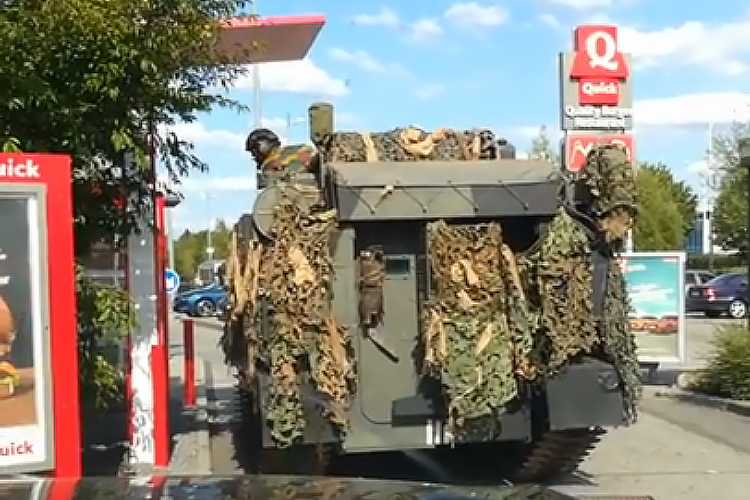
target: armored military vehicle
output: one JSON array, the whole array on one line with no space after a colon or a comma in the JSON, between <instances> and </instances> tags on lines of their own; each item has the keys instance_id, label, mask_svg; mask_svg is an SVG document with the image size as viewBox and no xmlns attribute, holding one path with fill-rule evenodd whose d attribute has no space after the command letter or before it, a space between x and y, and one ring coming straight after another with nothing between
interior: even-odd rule
<instances>
[{"instance_id":1,"label":"armored military vehicle","mask_svg":"<svg viewBox=\"0 0 750 500\"><path fill-rule=\"evenodd\" d=\"M627 296L617 254L635 214L633 177L623 149L606 145L589 152L584 170L572 177L546 161L515 159L514 147L487 130L439 129L431 133L409 127L381 133L336 132L331 105L320 103L310 107L311 146L283 147L269 130L253 131L247 144L259 167L259 192L252 211L238 221L226 270L230 313L222 341L228 363L236 367L245 407L262 430L252 447L295 454L296 459L261 460L262 470L291 473L306 452L314 461L327 454L472 446L477 443L496 445L500 457L515 449L509 477L517 481L538 481L574 469L607 428L633 423L640 389L634 342L627 319Z\"/></svg>"}]
</instances>

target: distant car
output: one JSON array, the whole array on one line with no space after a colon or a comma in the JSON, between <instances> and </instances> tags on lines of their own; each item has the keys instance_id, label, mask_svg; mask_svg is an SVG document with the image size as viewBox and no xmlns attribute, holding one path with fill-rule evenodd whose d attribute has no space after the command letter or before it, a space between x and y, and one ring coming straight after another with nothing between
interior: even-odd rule
<instances>
[{"instance_id":1,"label":"distant car","mask_svg":"<svg viewBox=\"0 0 750 500\"><path fill-rule=\"evenodd\" d=\"M696 286L704 285L709 281L718 275L709 271L703 270L686 270L685 273L685 282L684 280L686 294L690 289Z\"/></svg>"},{"instance_id":2,"label":"distant car","mask_svg":"<svg viewBox=\"0 0 750 500\"><path fill-rule=\"evenodd\" d=\"M686 302L686 312L702 312L708 317L715 318L725 314L737 319L746 317L748 309L747 304L747 278L744 274L732 273L718 276L705 284L692 287L688 292Z\"/></svg>"},{"instance_id":3,"label":"distant car","mask_svg":"<svg viewBox=\"0 0 750 500\"><path fill-rule=\"evenodd\" d=\"M208 317L215 316L224 310L226 301L226 291L223 286L216 284L212 284L207 286L193 289L177 294L173 300L173 308L174 312L187 314L196 317Z\"/></svg>"}]
</instances>

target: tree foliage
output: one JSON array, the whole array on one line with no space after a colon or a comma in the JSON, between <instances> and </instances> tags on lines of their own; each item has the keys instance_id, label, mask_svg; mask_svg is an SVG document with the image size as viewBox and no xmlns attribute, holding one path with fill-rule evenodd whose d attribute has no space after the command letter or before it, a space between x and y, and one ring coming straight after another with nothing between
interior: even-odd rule
<instances>
[{"instance_id":1,"label":"tree foliage","mask_svg":"<svg viewBox=\"0 0 750 500\"><path fill-rule=\"evenodd\" d=\"M668 166L660 162L657 163L642 163L639 167L639 172L647 171L657 179L658 179L664 192L669 194L672 201L676 203L682 220L682 236L685 237L691 232L695 225L696 213L698 206L698 199L697 195L685 181L677 180Z\"/></svg>"},{"instance_id":2,"label":"tree foliage","mask_svg":"<svg viewBox=\"0 0 750 500\"><path fill-rule=\"evenodd\" d=\"M106 347L122 339L135 324L134 310L127 292L117 288L95 284L82 275L82 269L78 266L76 275L77 325L80 399L85 410L101 411L122 398L122 376L113 361L105 355Z\"/></svg>"},{"instance_id":3,"label":"tree foliage","mask_svg":"<svg viewBox=\"0 0 750 500\"><path fill-rule=\"evenodd\" d=\"M662 163L643 163L639 165L636 177L636 185L638 190L639 214L633 234L635 249L640 251L659 250L681 250L686 237L694 227L698 201L697 196L688 184L675 178L669 167Z\"/></svg>"},{"instance_id":4,"label":"tree foliage","mask_svg":"<svg viewBox=\"0 0 750 500\"><path fill-rule=\"evenodd\" d=\"M242 3L236 0L7 0L0 7L0 145L4 152L46 152L71 154L73 164L73 194L75 247L77 259L85 256L93 243L130 232L135 227L136 217L150 208L149 198L153 175L149 156L152 151L175 182L194 169L205 170L207 165L192 153L192 145L167 130L178 120L188 122L217 106L243 108L222 93L244 70L214 50L219 18L233 16ZM118 289L97 286L79 275L77 279L77 305L81 399L84 408L102 409L121 395L120 374L102 350L108 342L124 335L133 326L127 295ZM126 151L133 161L125 163Z\"/></svg>"},{"instance_id":5,"label":"tree foliage","mask_svg":"<svg viewBox=\"0 0 750 500\"><path fill-rule=\"evenodd\" d=\"M208 230L194 232L187 230L174 242L174 257L176 270L181 277L193 277L196 273L198 265L208 258L207 250L208 246ZM216 224L211 231L211 245L214 249L213 258L221 260L228 258L231 238L231 231L223 220L218 220Z\"/></svg>"},{"instance_id":6,"label":"tree foliage","mask_svg":"<svg viewBox=\"0 0 750 500\"><path fill-rule=\"evenodd\" d=\"M713 214L713 227L716 243L725 248L743 251L747 248L748 231L747 226L747 172L739 166L738 142L740 138L750 136L750 124L733 124L728 134L714 136L712 152L712 164L722 173Z\"/></svg>"},{"instance_id":7,"label":"tree foliage","mask_svg":"<svg viewBox=\"0 0 750 500\"><path fill-rule=\"evenodd\" d=\"M546 127L543 125L540 129L539 133L532 141L531 151L529 153L529 158L548 161L559 167L560 163L560 156L556 151L549 139Z\"/></svg>"},{"instance_id":8,"label":"tree foliage","mask_svg":"<svg viewBox=\"0 0 750 500\"><path fill-rule=\"evenodd\" d=\"M148 208L149 150L152 145L174 180L194 169L205 170L206 164L190 152L192 145L158 127L173 124L177 119L192 122L198 113L220 106L240 106L219 92L243 72L242 67L229 61L213 49L219 18L233 15L242 2L230 0L10 0L0 8L0 143L26 151L69 153L73 158L74 227L77 256L85 253L91 244L109 234L132 230L137 212ZM126 192L130 197L125 214L112 203ZM133 152L134 168L122 169L124 152Z\"/></svg>"},{"instance_id":9,"label":"tree foliage","mask_svg":"<svg viewBox=\"0 0 750 500\"><path fill-rule=\"evenodd\" d=\"M665 181L664 176L660 169L647 165L637 170L636 183L639 214L633 232L634 249L638 251L669 250L682 250L685 224L683 217L682 207L676 198L674 192Z\"/></svg>"}]
</instances>

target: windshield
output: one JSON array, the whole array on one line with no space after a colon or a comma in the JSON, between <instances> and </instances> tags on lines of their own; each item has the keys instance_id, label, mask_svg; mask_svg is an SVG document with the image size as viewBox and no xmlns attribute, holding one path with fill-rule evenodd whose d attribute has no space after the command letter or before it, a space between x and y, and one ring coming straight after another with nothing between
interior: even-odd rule
<instances>
[{"instance_id":1,"label":"windshield","mask_svg":"<svg viewBox=\"0 0 750 500\"><path fill-rule=\"evenodd\" d=\"M191 478L227 478L235 496L289 499L307 495L342 500L335 480L362 478L468 487L483 485L498 494L536 485L579 498L650 496L657 500L750 498L750 296L746 285L750 247L750 2L746 0L475 0L351 2L311 0L1 0L0 5L0 478L116 477L144 483L175 479L173 492L195 500L216 493L190 488ZM285 478L270 491L243 490L232 478ZM358 499L389 488L386 484L364 483ZM422 499L410 489L393 500ZM71 492L52 489L50 496L67 499ZM297 486L314 476L314 488Z\"/></svg>"},{"instance_id":2,"label":"windshield","mask_svg":"<svg viewBox=\"0 0 750 500\"><path fill-rule=\"evenodd\" d=\"M743 275L735 274L726 274L714 278L708 281L705 285L712 286L735 286L745 282L747 278Z\"/></svg>"}]
</instances>

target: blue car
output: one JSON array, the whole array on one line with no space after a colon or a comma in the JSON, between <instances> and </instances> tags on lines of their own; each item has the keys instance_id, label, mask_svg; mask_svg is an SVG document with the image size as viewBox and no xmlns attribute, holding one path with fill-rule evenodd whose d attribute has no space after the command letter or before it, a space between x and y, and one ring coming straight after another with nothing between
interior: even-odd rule
<instances>
[{"instance_id":1,"label":"blue car","mask_svg":"<svg viewBox=\"0 0 750 500\"><path fill-rule=\"evenodd\" d=\"M212 284L207 286L193 289L177 294L173 300L173 311L177 313L184 313L194 317L206 317L215 316L224 310L226 302L226 291L223 286L216 284Z\"/></svg>"}]
</instances>

